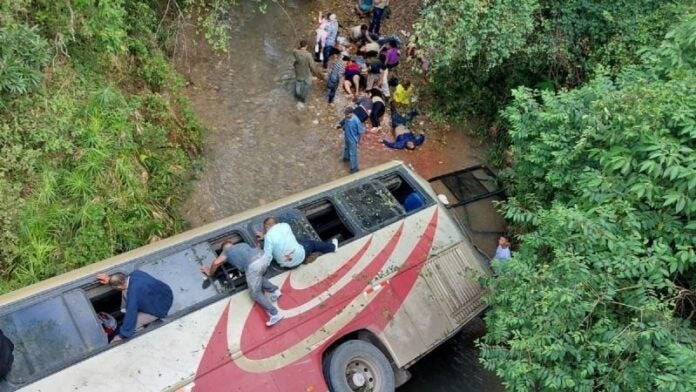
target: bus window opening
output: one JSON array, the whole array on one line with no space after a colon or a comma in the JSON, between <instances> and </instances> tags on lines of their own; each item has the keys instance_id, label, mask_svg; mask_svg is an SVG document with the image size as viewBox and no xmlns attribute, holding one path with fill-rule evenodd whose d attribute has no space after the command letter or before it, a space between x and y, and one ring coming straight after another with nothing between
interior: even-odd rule
<instances>
[{"instance_id":1,"label":"bus window opening","mask_svg":"<svg viewBox=\"0 0 696 392\"><path fill-rule=\"evenodd\" d=\"M417 191L406 181L400 176L400 175L396 174L381 179L381 181L398 202L403 206L406 213L417 210L424 206L428 203L421 193Z\"/></svg>"},{"instance_id":2,"label":"bus window opening","mask_svg":"<svg viewBox=\"0 0 696 392\"><path fill-rule=\"evenodd\" d=\"M322 200L301 208L309 222L320 238L321 241L329 241L335 238L341 244L353 238L354 234L344 223L333 204L328 200Z\"/></svg>"},{"instance_id":3,"label":"bus window opening","mask_svg":"<svg viewBox=\"0 0 696 392\"><path fill-rule=\"evenodd\" d=\"M204 281L204 286L208 286L212 281L216 281L220 286L222 288L233 293L244 290L247 287L245 278L243 273L235 268L232 264L225 262L219 266L212 278ZM234 245L245 242L242 236L236 232L231 232L221 236L209 242L211 248L214 250L216 257L221 255L223 243L232 242Z\"/></svg>"},{"instance_id":4,"label":"bus window opening","mask_svg":"<svg viewBox=\"0 0 696 392\"><path fill-rule=\"evenodd\" d=\"M98 284L93 287L86 290L86 293L96 313L98 314L103 312L111 316L120 324L122 321L124 315L121 311L122 301L122 294L120 291L113 289L107 285L102 285Z\"/></svg>"}]
</instances>

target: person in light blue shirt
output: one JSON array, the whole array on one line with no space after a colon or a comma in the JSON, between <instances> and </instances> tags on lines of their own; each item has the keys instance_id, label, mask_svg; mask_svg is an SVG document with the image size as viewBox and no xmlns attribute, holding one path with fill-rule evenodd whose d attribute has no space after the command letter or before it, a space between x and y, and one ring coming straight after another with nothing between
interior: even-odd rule
<instances>
[{"instance_id":1,"label":"person in light blue shirt","mask_svg":"<svg viewBox=\"0 0 696 392\"><path fill-rule=\"evenodd\" d=\"M343 160L345 162L350 162L350 174L359 171L358 154L358 146L361 136L365 132L365 127L358 117L355 115L352 107L348 107L344 110L345 118L339 123L339 127L342 127L344 132L344 140L345 142Z\"/></svg>"},{"instance_id":2,"label":"person in light blue shirt","mask_svg":"<svg viewBox=\"0 0 696 392\"><path fill-rule=\"evenodd\" d=\"M511 257L510 243L505 236L501 236L498 240L498 246L495 253L494 259L506 261L510 259Z\"/></svg>"},{"instance_id":3,"label":"person in light blue shirt","mask_svg":"<svg viewBox=\"0 0 696 392\"><path fill-rule=\"evenodd\" d=\"M330 242L314 241L310 240L298 241L288 223L280 222L274 217L269 217L264 220L264 233L256 232L257 236L264 241L263 249L264 253L262 259L269 262L273 258L281 267L288 268L293 268L298 266L311 254L317 252L323 254L337 251L338 243L336 238Z\"/></svg>"},{"instance_id":4,"label":"person in light blue shirt","mask_svg":"<svg viewBox=\"0 0 696 392\"><path fill-rule=\"evenodd\" d=\"M334 47L337 41L338 32L339 26L336 15L337 14L331 13L329 17L329 23L325 27L327 35L323 49L323 68L327 69L328 65L328 61Z\"/></svg>"}]
</instances>

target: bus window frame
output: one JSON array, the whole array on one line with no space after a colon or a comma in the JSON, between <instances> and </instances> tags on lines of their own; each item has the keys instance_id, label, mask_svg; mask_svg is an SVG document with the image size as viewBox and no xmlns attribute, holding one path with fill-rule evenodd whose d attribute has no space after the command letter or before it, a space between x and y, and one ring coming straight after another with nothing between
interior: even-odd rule
<instances>
[{"instance_id":1,"label":"bus window frame","mask_svg":"<svg viewBox=\"0 0 696 392\"><path fill-rule=\"evenodd\" d=\"M425 201L424 205L419 208L405 213L406 217L419 212L431 206L436 204L435 200L431 196L428 192L427 192L415 181L407 175L399 168L401 170L396 170L392 172L375 178L379 181L386 187L385 180L389 178L394 176L398 177L403 181L410 186L413 191L418 193Z\"/></svg>"},{"instance_id":2,"label":"bus window frame","mask_svg":"<svg viewBox=\"0 0 696 392\"><path fill-rule=\"evenodd\" d=\"M352 242L365 235L360 228L351 218L347 211L340 208L340 201L336 193L338 192L332 192L332 194L324 195L310 199L306 201L303 201L295 208L304 214L306 218L309 222L309 218L303 209L309 207L318 203L327 202L332 206L342 224L351 232L352 236L346 240L340 242L338 246L343 246ZM318 235L316 228L312 227L317 235Z\"/></svg>"}]
</instances>

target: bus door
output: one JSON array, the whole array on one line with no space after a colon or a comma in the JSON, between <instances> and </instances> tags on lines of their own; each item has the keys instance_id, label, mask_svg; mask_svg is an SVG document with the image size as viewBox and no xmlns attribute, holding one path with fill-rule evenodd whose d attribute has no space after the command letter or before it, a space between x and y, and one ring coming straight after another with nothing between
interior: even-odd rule
<instances>
[{"instance_id":1,"label":"bus door","mask_svg":"<svg viewBox=\"0 0 696 392\"><path fill-rule=\"evenodd\" d=\"M496 211L494 202L504 200L505 196L496 176L490 169L482 165L478 165L461 170L432 178L429 181L440 200L451 213L461 228L470 238L475 246L490 259L494 256L498 237L506 231L507 224L501 215Z\"/></svg>"}]
</instances>

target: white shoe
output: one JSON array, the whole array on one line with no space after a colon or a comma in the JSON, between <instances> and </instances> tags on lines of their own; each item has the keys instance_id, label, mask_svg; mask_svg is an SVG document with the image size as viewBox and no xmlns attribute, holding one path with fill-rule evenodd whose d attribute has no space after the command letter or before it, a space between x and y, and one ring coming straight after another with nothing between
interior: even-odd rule
<instances>
[{"instance_id":1,"label":"white shoe","mask_svg":"<svg viewBox=\"0 0 696 392\"><path fill-rule=\"evenodd\" d=\"M334 252L336 252L338 248L338 240L335 238L331 240L331 241L334 246Z\"/></svg>"},{"instance_id":2,"label":"white shoe","mask_svg":"<svg viewBox=\"0 0 696 392\"><path fill-rule=\"evenodd\" d=\"M296 106L298 110L304 110L305 106L304 103L300 102L297 102Z\"/></svg>"},{"instance_id":3,"label":"white shoe","mask_svg":"<svg viewBox=\"0 0 696 392\"><path fill-rule=\"evenodd\" d=\"M270 294L270 300L275 303L276 302L277 302L280 297L282 294L283 293L279 290L281 289L278 289L276 290Z\"/></svg>"},{"instance_id":4,"label":"white shoe","mask_svg":"<svg viewBox=\"0 0 696 392\"><path fill-rule=\"evenodd\" d=\"M274 325L283 319L284 317L279 311L277 314L270 316L269 320L266 322L266 326L269 327L273 326Z\"/></svg>"}]
</instances>

